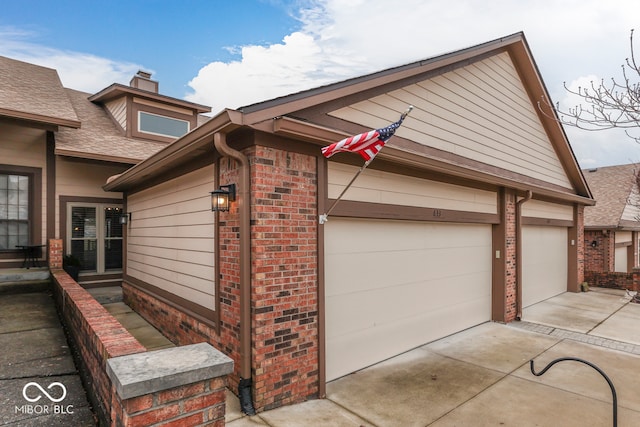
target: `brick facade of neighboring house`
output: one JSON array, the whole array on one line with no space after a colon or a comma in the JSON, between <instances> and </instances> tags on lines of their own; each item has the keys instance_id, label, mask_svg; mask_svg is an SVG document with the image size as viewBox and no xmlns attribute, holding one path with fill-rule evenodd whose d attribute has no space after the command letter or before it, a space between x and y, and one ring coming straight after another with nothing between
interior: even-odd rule
<instances>
[{"instance_id":1,"label":"brick facade of neighboring house","mask_svg":"<svg viewBox=\"0 0 640 427\"><path fill-rule=\"evenodd\" d=\"M631 288L633 280L633 269L638 266L638 238L640 231L640 208L636 165L630 164L585 170L584 174L596 200L596 206L585 207L584 257L585 281L592 286Z\"/></svg>"}]
</instances>

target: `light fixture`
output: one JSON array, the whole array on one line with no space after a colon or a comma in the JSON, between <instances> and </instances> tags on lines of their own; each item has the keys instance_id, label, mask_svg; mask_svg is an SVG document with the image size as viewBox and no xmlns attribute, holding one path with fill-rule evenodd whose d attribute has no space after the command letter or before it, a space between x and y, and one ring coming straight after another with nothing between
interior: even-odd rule
<instances>
[{"instance_id":1,"label":"light fixture","mask_svg":"<svg viewBox=\"0 0 640 427\"><path fill-rule=\"evenodd\" d=\"M123 225L128 223L128 222L131 218L131 213L121 213L119 217L119 224Z\"/></svg>"},{"instance_id":2,"label":"light fixture","mask_svg":"<svg viewBox=\"0 0 640 427\"><path fill-rule=\"evenodd\" d=\"M224 212L229 211L230 206L230 202L235 201L236 199L236 188L235 184L229 184L227 185L220 185L218 189L211 192L211 210L215 212L216 211Z\"/></svg>"},{"instance_id":3,"label":"light fixture","mask_svg":"<svg viewBox=\"0 0 640 427\"><path fill-rule=\"evenodd\" d=\"M591 243L591 246L594 248L596 248L598 244L597 240L593 240Z\"/></svg>"}]
</instances>

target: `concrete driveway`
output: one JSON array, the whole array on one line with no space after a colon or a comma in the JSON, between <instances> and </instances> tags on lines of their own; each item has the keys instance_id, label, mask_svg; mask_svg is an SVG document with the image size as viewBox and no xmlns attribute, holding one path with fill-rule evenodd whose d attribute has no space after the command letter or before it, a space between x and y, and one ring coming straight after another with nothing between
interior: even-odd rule
<instances>
[{"instance_id":1,"label":"concrete driveway","mask_svg":"<svg viewBox=\"0 0 640 427\"><path fill-rule=\"evenodd\" d=\"M528 361L534 358L536 371L540 371L551 361L560 357L578 357L599 366L611 379L616 388L618 400L618 426L640 426L640 343L636 329L640 322L640 304L631 304L623 291L597 290L586 293L566 293L525 309L522 321L507 325L487 323L423 346L371 367L334 381L327 385L327 399L316 400L261 413L252 417L243 416L233 398L227 408L227 425L234 427L257 426L287 427L312 426L378 426L612 426L612 395L605 379L592 368L577 362L560 362L541 377L532 376Z\"/></svg>"}]
</instances>

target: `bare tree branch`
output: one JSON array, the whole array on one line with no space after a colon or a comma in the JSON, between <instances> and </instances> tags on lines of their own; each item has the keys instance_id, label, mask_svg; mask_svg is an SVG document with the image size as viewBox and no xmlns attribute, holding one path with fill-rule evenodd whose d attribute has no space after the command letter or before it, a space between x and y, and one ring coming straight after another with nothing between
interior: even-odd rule
<instances>
[{"instance_id":1,"label":"bare tree branch","mask_svg":"<svg viewBox=\"0 0 640 427\"><path fill-rule=\"evenodd\" d=\"M622 71L622 78L612 78L606 83L604 79L597 83L591 80L589 87L580 87L576 90L570 89L565 82L564 87L568 93L582 98L583 103L563 111L558 103L553 107L545 98L538 104L543 112L542 103L555 110L559 120L563 124L576 127L581 129L594 131L617 128L623 128L629 137L640 143L640 100L640 67L636 59L634 45L634 30L630 31L630 45L631 55L621 67ZM631 129L638 129L638 134L628 131Z\"/></svg>"}]
</instances>

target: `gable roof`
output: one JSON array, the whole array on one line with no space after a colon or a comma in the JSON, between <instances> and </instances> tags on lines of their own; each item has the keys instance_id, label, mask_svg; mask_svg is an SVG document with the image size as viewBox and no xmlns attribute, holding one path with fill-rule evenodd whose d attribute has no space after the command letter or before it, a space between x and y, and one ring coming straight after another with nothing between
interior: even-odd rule
<instances>
[{"instance_id":1,"label":"gable roof","mask_svg":"<svg viewBox=\"0 0 640 427\"><path fill-rule=\"evenodd\" d=\"M126 182L132 186L140 179L149 179L154 173L161 174L160 167L153 164L166 166L193 152L205 149L207 139L213 133L221 131L228 133L233 129L241 126L322 146L352 135L370 130L375 124L395 121L408 104L401 102L378 112L367 111L368 119L362 120L337 114L341 108L353 106L417 83L433 79L453 70L461 69L498 55L506 56L512 67L512 76L521 86L520 101L537 124L536 132L541 133L549 147L545 155L553 158L562 174L558 184L533 178L490 164L483 164L471 158L429 146L431 140L417 141L405 132L417 115L414 111L378 157L400 165L423 168L453 176L498 186L505 186L523 191L532 190L535 196L593 205L593 199L563 129L552 110L543 113L537 105L540 99L549 97L523 34L519 33L465 49L382 71L232 110L226 110L217 115L208 125L203 126L202 132L209 132L209 136L187 135L173 144L181 148L168 147L113 181L105 188L114 189ZM517 139L521 147L526 147L527 139Z\"/></svg>"},{"instance_id":2,"label":"gable roof","mask_svg":"<svg viewBox=\"0 0 640 427\"><path fill-rule=\"evenodd\" d=\"M633 229L640 230L640 223L637 219L640 213L638 206L638 185L636 176L637 170L637 164L622 165L597 168L585 170L585 177L596 201L596 205L584 208L584 222L585 228L620 229Z\"/></svg>"},{"instance_id":3,"label":"gable roof","mask_svg":"<svg viewBox=\"0 0 640 427\"><path fill-rule=\"evenodd\" d=\"M67 96L56 71L52 69L0 56L0 117L25 120L43 125L62 126L80 128L80 122L72 105Z\"/></svg>"},{"instance_id":4,"label":"gable roof","mask_svg":"<svg viewBox=\"0 0 640 427\"><path fill-rule=\"evenodd\" d=\"M126 137L109 116L105 109L100 106L89 101L90 94L70 89L65 89L67 95L82 122L82 127L78 129L71 129L61 128L56 134L56 146L55 153L61 155L131 164L135 164L147 158L168 145L167 143L143 139Z\"/></svg>"}]
</instances>

